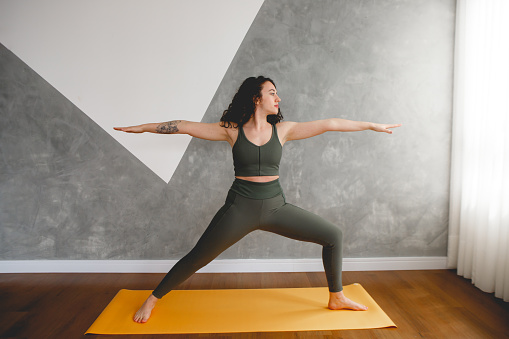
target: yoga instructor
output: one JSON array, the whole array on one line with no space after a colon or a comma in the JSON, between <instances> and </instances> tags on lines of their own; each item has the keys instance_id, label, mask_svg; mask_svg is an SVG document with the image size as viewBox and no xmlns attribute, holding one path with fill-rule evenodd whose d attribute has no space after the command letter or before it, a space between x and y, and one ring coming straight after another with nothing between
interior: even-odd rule
<instances>
[{"instance_id":1,"label":"yoga instructor","mask_svg":"<svg viewBox=\"0 0 509 339\"><path fill-rule=\"evenodd\" d=\"M323 246L322 257L330 295L328 306L332 310L340 309L367 310L367 307L349 299L343 294L342 279L342 232L337 226L314 214L286 202L279 180L279 167L283 145L289 141L309 138L330 131L347 132L369 130L392 134L391 128L399 127L399 124L382 124L353 121L335 118L305 122L282 122L283 118L279 106L281 100L277 93L276 86L271 79L261 76L247 78L239 88L227 110L223 114L219 123L203 123L180 120L127 127L115 127L116 130L132 133L188 134L194 137L215 141L226 141L232 146L235 179L227 195L225 203L214 216L207 229L190 252L175 264L133 317L135 322L143 323L148 320L157 301L229 247L254 230L264 230L297 240L316 243Z\"/></svg>"}]
</instances>

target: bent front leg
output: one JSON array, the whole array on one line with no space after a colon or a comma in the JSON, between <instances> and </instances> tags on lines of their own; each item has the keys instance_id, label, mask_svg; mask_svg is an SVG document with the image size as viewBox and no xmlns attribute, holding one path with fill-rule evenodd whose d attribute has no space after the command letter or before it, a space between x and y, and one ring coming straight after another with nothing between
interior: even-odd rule
<instances>
[{"instance_id":1,"label":"bent front leg","mask_svg":"<svg viewBox=\"0 0 509 339\"><path fill-rule=\"evenodd\" d=\"M261 229L297 240L316 243L322 245L322 259L330 293L343 291L342 282L342 231L334 224L314 214L303 209L290 204L285 204L268 217L264 225Z\"/></svg>"}]
</instances>

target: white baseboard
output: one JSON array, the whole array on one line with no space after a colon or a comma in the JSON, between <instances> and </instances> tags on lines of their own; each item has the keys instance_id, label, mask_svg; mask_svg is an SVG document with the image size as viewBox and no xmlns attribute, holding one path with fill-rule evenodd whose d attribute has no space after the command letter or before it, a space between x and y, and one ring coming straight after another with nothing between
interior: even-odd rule
<instances>
[{"instance_id":1,"label":"white baseboard","mask_svg":"<svg viewBox=\"0 0 509 339\"><path fill-rule=\"evenodd\" d=\"M178 260L22 260L0 261L0 273L166 273ZM265 272L312 272L323 271L322 259L221 259L213 261L198 271L200 273ZM446 269L447 257L386 257L384 258L345 258L343 262L343 271L349 271L410 270Z\"/></svg>"}]
</instances>

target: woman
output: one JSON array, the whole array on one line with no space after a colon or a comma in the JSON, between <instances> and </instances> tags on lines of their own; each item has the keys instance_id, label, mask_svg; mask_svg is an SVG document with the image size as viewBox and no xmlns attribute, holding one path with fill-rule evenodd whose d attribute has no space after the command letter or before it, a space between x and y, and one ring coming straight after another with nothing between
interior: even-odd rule
<instances>
[{"instance_id":1,"label":"woman","mask_svg":"<svg viewBox=\"0 0 509 339\"><path fill-rule=\"evenodd\" d=\"M152 132L150 133L187 134L202 139L229 142L232 148L235 172L235 180L228 193L225 204L217 213L193 249L173 267L136 313L133 320L144 324L149 318L152 310L158 300L191 275L250 232L258 229L268 231L298 240L317 243L323 246L322 256L330 294L328 305L330 309L368 310L366 306L357 303L345 297L342 291L341 277L342 269L342 232L335 225L313 214L285 202L285 198L279 183L279 165L282 153L282 146L288 141L309 138L330 131L355 131L370 130L392 134L391 129L401 125L378 124L345 120L337 118L299 123L293 122L280 122L283 118L279 108L280 99L274 83L271 79L260 76L248 78L243 82L228 108L218 123L202 123L179 120L128 127L115 128L116 130L133 133Z\"/></svg>"}]
</instances>

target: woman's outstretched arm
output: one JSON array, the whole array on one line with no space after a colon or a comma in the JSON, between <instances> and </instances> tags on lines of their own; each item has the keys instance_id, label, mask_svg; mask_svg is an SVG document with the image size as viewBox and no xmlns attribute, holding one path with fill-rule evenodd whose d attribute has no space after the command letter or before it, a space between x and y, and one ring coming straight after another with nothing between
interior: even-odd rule
<instances>
[{"instance_id":1,"label":"woman's outstretched arm","mask_svg":"<svg viewBox=\"0 0 509 339\"><path fill-rule=\"evenodd\" d=\"M282 122L280 129L283 135L284 141L296 140L309 138L330 131L350 132L359 131L370 130L392 134L392 128L400 127L402 124L383 124L348 120L336 118L332 118L330 119L318 120L307 122Z\"/></svg>"},{"instance_id":2,"label":"woman's outstretched arm","mask_svg":"<svg viewBox=\"0 0 509 339\"><path fill-rule=\"evenodd\" d=\"M220 126L220 123L205 123L180 120L176 120L172 121L159 123L151 123L127 127L114 127L115 130L131 133L141 133L146 132L164 134L186 134L203 139L217 141L230 141L230 137L226 128Z\"/></svg>"}]
</instances>

